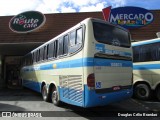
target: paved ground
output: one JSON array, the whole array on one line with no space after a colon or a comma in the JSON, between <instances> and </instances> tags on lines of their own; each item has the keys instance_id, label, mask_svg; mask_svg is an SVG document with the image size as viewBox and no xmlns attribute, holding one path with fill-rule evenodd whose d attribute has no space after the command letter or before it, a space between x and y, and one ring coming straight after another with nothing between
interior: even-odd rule
<instances>
[{"instance_id":1,"label":"paved ground","mask_svg":"<svg viewBox=\"0 0 160 120\"><path fill-rule=\"evenodd\" d=\"M50 116L51 117L57 117L58 120L60 116L64 120L76 119L73 117L75 117L80 120L84 119L88 119L93 118L91 119L96 119L96 117L100 117L105 119L106 116L111 116L110 119L112 119L112 116L118 117L118 112L120 116L121 114L129 115L134 113L138 116L142 116L140 115L144 112L154 113L154 111L156 111L160 112L160 102L159 102L154 99L150 101L143 101L132 99L127 100L117 103L112 104L107 106L90 108L86 109L66 104L63 105L63 107L57 107L55 106L51 103L44 102L42 99L41 94L35 92L25 88L26 89L15 89L9 90L11 89L6 89L0 90L0 112L8 111L19 112L23 113L27 112L27 114L31 112L39 113L44 117ZM158 117L153 117L154 120ZM120 117L121 119L124 117ZM17 119L18 118L14 119L17 120Z\"/></svg>"}]
</instances>

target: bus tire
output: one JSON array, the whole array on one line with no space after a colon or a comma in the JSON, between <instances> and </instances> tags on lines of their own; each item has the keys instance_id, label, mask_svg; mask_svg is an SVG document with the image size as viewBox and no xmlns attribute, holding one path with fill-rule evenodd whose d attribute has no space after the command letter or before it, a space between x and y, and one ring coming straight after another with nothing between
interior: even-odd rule
<instances>
[{"instance_id":1,"label":"bus tire","mask_svg":"<svg viewBox=\"0 0 160 120\"><path fill-rule=\"evenodd\" d=\"M42 94L43 100L47 102L48 102L48 96L47 87L48 86L44 85L43 84L41 92Z\"/></svg>"},{"instance_id":2,"label":"bus tire","mask_svg":"<svg viewBox=\"0 0 160 120\"><path fill-rule=\"evenodd\" d=\"M159 101L160 101L160 85L156 90L156 96Z\"/></svg>"},{"instance_id":3,"label":"bus tire","mask_svg":"<svg viewBox=\"0 0 160 120\"><path fill-rule=\"evenodd\" d=\"M137 84L134 89L134 93L135 97L142 100L146 100L150 98L151 94L151 91L148 85L144 84Z\"/></svg>"},{"instance_id":4,"label":"bus tire","mask_svg":"<svg viewBox=\"0 0 160 120\"><path fill-rule=\"evenodd\" d=\"M51 99L52 103L56 106L61 106L61 101L59 99L57 88L54 86L52 89L51 95Z\"/></svg>"}]
</instances>

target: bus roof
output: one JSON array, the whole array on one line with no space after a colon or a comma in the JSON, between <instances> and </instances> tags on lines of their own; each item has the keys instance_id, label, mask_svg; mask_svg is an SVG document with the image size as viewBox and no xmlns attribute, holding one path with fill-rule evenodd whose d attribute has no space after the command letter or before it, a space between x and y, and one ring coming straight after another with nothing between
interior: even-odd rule
<instances>
[{"instance_id":1,"label":"bus roof","mask_svg":"<svg viewBox=\"0 0 160 120\"><path fill-rule=\"evenodd\" d=\"M159 42L160 42L160 38L155 38L157 39L153 39L142 41L132 43L132 46L138 46L148 44Z\"/></svg>"}]
</instances>

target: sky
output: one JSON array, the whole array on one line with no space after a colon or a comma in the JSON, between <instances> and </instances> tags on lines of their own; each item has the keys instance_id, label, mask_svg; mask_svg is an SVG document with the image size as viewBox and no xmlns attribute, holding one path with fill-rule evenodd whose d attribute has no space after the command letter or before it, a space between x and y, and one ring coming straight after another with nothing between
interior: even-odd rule
<instances>
[{"instance_id":1,"label":"sky","mask_svg":"<svg viewBox=\"0 0 160 120\"><path fill-rule=\"evenodd\" d=\"M27 11L34 10L39 11L45 14L48 13L64 13L83 12L91 12L102 11L102 9L108 7L108 6L112 6L112 8L128 6L134 6L141 7L146 9L153 10L160 9L160 0L0 0L0 16L5 16L16 15L22 12Z\"/></svg>"}]
</instances>

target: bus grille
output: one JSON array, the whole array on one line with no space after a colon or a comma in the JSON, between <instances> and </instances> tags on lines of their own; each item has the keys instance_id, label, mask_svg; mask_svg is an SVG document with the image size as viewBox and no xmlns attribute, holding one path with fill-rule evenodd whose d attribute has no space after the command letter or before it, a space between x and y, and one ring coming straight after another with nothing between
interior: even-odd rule
<instances>
[{"instance_id":1,"label":"bus grille","mask_svg":"<svg viewBox=\"0 0 160 120\"><path fill-rule=\"evenodd\" d=\"M63 97L75 102L79 102L78 103L82 104L83 99L82 88L82 76L80 75L70 75L68 76L60 76L60 85L63 90Z\"/></svg>"}]
</instances>

